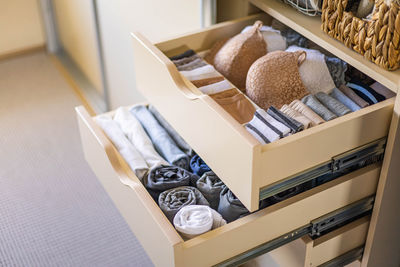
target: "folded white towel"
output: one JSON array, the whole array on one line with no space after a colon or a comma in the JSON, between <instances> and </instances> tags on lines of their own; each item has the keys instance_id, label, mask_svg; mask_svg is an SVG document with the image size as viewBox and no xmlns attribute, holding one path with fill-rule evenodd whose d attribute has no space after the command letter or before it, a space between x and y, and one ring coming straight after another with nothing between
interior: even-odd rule
<instances>
[{"instance_id":1,"label":"folded white towel","mask_svg":"<svg viewBox=\"0 0 400 267\"><path fill-rule=\"evenodd\" d=\"M319 92L323 92L329 94L335 87L335 85L325 61L325 56L321 52L317 50L309 49L304 48L293 45L286 49L286 51L293 52L300 50L306 51L306 60L300 65L299 70L300 75L303 82L305 86L311 94L315 94Z\"/></svg>"},{"instance_id":2,"label":"folded white towel","mask_svg":"<svg viewBox=\"0 0 400 267\"><path fill-rule=\"evenodd\" d=\"M196 80L198 80L210 78L217 77L221 76L221 74L217 72L213 66L209 64L189 71L180 71L181 74L191 81Z\"/></svg>"},{"instance_id":3,"label":"folded white towel","mask_svg":"<svg viewBox=\"0 0 400 267\"><path fill-rule=\"evenodd\" d=\"M117 122L112 120L111 116L105 114L94 118L96 123L100 126L109 138L120 153L129 166L135 173L138 178L142 180L148 171L148 166L146 162L143 158L139 151L133 146L124 134Z\"/></svg>"},{"instance_id":4,"label":"folded white towel","mask_svg":"<svg viewBox=\"0 0 400 267\"><path fill-rule=\"evenodd\" d=\"M116 110L114 117L114 121L118 123L124 133L134 146L140 153L148 165L151 169L157 166L164 165L169 165L167 161L162 158L156 151L150 139L140 123L132 113L125 107L121 107Z\"/></svg>"},{"instance_id":5,"label":"folded white towel","mask_svg":"<svg viewBox=\"0 0 400 267\"><path fill-rule=\"evenodd\" d=\"M207 206L203 205L188 205L179 210L173 219L173 223L176 229L181 233L184 238L192 238L199 235L226 224L226 222L218 212Z\"/></svg>"},{"instance_id":6,"label":"folded white towel","mask_svg":"<svg viewBox=\"0 0 400 267\"><path fill-rule=\"evenodd\" d=\"M280 51L284 51L287 47L286 38L282 36L280 31L268 26L263 25L260 30L266 43L267 43L267 52ZM249 31L252 27L253 26L246 26L242 31L242 33Z\"/></svg>"},{"instance_id":7,"label":"folded white towel","mask_svg":"<svg viewBox=\"0 0 400 267\"><path fill-rule=\"evenodd\" d=\"M234 88L235 86L233 85L228 81L224 79L225 80L215 83L200 87L198 89L205 94L213 94L217 93L230 89Z\"/></svg>"}]
</instances>

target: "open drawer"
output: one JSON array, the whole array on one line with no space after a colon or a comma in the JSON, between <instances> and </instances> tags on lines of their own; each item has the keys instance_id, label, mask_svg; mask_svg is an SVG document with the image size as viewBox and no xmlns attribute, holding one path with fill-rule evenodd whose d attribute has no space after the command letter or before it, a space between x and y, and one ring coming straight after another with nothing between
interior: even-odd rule
<instances>
[{"instance_id":1,"label":"open drawer","mask_svg":"<svg viewBox=\"0 0 400 267\"><path fill-rule=\"evenodd\" d=\"M329 165L336 156L379 139L387 136L392 114L394 99L387 100L269 144L261 145L235 120L207 95L201 93L194 85L181 75L173 63L167 56L169 52L183 46L198 51L204 51L210 48L216 41L237 34L246 26L260 18L266 24L271 23L271 17L265 14L260 14L220 24L164 42L153 44L139 33L133 34L133 41L137 86L150 103L154 105L169 122L215 172L250 211L258 210L259 200L267 197L265 193L278 184L297 176L305 171Z\"/></svg>"},{"instance_id":2,"label":"open drawer","mask_svg":"<svg viewBox=\"0 0 400 267\"><path fill-rule=\"evenodd\" d=\"M291 198L237 220L228 224L187 241L183 240L166 217L139 180L132 172L113 145L83 107L77 107L77 114L84 155L92 169L134 233L156 266L211 266L231 259L246 260L252 257L252 252L259 250L259 246L290 233L299 228L309 225L311 221L315 219L375 194L381 166L377 164L368 166L302 193Z\"/></svg>"},{"instance_id":3,"label":"open drawer","mask_svg":"<svg viewBox=\"0 0 400 267\"><path fill-rule=\"evenodd\" d=\"M311 238L307 235L275 250L269 253L276 262L283 267L287 266L294 267L312 267L319 266L328 262L339 261L345 254L353 251L356 257L362 255L357 251L365 244L369 223L370 216L366 216L315 239ZM262 257L253 260L260 262L262 261ZM358 259L348 257L350 260L354 261Z\"/></svg>"}]
</instances>

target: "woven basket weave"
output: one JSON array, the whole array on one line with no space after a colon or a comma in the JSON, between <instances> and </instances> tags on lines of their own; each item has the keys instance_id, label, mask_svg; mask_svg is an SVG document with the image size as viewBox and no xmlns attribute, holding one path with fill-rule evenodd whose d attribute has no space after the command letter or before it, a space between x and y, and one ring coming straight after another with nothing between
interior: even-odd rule
<instances>
[{"instance_id":1,"label":"woven basket weave","mask_svg":"<svg viewBox=\"0 0 400 267\"><path fill-rule=\"evenodd\" d=\"M394 70L400 68L400 13L399 0L395 0L388 6L384 0L376 0L374 9L371 20L364 20L356 17L350 12L345 11L348 1L346 0L324 0L322 10L322 30L332 37L342 42L349 47L361 54L367 59L388 70Z\"/></svg>"}]
</instances>

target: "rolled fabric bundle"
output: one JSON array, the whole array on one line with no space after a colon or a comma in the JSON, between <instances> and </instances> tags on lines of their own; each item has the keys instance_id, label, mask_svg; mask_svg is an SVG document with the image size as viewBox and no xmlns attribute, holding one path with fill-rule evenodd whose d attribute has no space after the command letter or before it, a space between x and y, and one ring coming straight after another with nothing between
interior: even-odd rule
<instances>
[{"instance_id":1,"label":"rolled fabric bundle","mask_svg":"<svg viewBox=\"0 0 400 267\"><path fill-rule=\"evenodd\" d=\"M290 129L291 133L295 133L304 130L304 125L289 116L288 116L274 107L275 106L271 106L267 111L267 113L275 119L283 124Z\"/></svg>"},{"instance_id":2,"label":"rolled fabric bundle","mask_svg":"<svg viewBox=\"0 0 400 267\"><path fill-rule=\"evenodd\" d=\"M292 108L285 104L285 105L282 106L281 111L288 116L302 124L304 129L306 129L312 127L312 121L308 118Z\"/></svg>"},{"instance_id":3,"label":"rolled fabric bundle","mask_svg":"<svg viewBox=\"0 0 400 267\"><path fill-rule=\"evenodd\" d=\"M340 59L335 57L331 57L325 56L325 61L327 66L329 70L329 72L336 86L336 87L340 87L342 85L346 84L345 78L345 74L347 70L347 63Z\"/></svg>"},{"instance_id":4,"label":"rolled fabric bundle","mask_svg":"<svg viewBox=\"0 0 400 267\"><path fill-rule=\"evenodd\" d=\"M192 49L189 49L182 53L169 58L172 60L178 60L188 57L190 57L196 54Z\"/></svg>"},{"instance_id":5,"label":"rolled fabric bundle","mask_svg":"<svg viewBox=\"0 0 400 267\"><path fill-rule=\"evenodd\" d=\"M189 239L202 234L211 230L219 227L226 224L226 222L218 212L207 206L201 205L190 205L182 208L178 211L174 217L173 222L174 225L177 230L184 238Z\"/></svg>"},{"instance_id":6,"label":"rolled fabric bundle","mask_svg":"<svg viewBox=\"0 0 400 267\"><path fill-rule=\"evenodd\" d=\"M174 188L181 186L188 186L192 184L195 185L199 177L182 168L175 166L159 166L151 169L145 180L144 178L144 184L153 198L157 201L160 193L166 190Z\"/></svg>"},{"instance_id":7,"label":"rolled fabric bundle","mask_svg":"<svg viewBox=\"0 0 400 267\"><path fill-rule=\"evenodd\" d=\"M302 100L303 103L305 104L316 113L320 116L326 121L328 121L337 118L337 116L327 108L318 100L312 95L306 95Z\"/></svg>"},{"instance_id":8,"label":"rolled fabric bundle","mask_svg":"<svg viewBox=\"0 0 400 267\"><path fill-rule=\"evenodd\" d=\"M233 221L243 216L248 214L249 212L236 196L230 191L228 187L225 186L222 190L220 194L220 203L219 201L218 211L222 216L228 223Z\"/></svg>"},{"instance_id":9,"label":"rolled fabric bundle","mask_svg":"<svg viewBox=\"0 0 400 267\"><path fill-rule=\"evenodd\" d=\"M185 65L197 59L201 59L199 55L195 54L189 57L185 57L177 60L172 60L172 61L177 67Z\"/></svg>"},{"instance_id":10,"label":"rolled fabric bundle","mask_svg":"<svg viewBox=\"0 0 400 267\"><path fill-rule=\"evenodd\" d=\"M168 162L163 159L155 150L152 142L145 131L140 123L132 113L130 113L128 109L124 107L119 107L114 116L114 120L118 123L121 128L123 132L130 141L140 153L150 168L151 169L157 166L164 165L168 165Z\"/></svg>"},{"instance_id":11,"label":"rolled fabric bundle","mask_svg":"<svg viewBox=\"0 0 400 267\"><path fill-rule=\"evenodd\" d=\"M222 81L207 85L199 87L198 88L202 93L210 95L212 94L216 94L225 91L234 87L229 81L224 79Z\"/></svg>"},{"instance_id":12,"label":"rolled fabric bundle","mask_svg":"<svg viewBox=\"0 0 400 267\"><path fill-rule=\"evenodd\" d=\"M141 181L148 171L148 166L146 162L140 153L129 141L119 126L118 123L112 120L111 116L107 115L96 116L95 119L96 123L100 126L117 149L126 162Z\"/></svg>"},{"instance_id":13,"label":"rolled fabric bundle","mask_svg":"<svg viewBox=\"0 0 400 267\"><path fill-rule=\"evenodd\" d=\"M339 117L350 113L353 112L343 104L332 97L323 92L318 92L320 93L315 94L315 97L326 107L336 115Z\"/></svg>"},{"instance_id":14,"label":"rolled fabric bundle","mask_svg":"<svg viewBox=\"0 0 400 267\"><path fill-rule=\"evenodd\" d=\"M190 161L190 167L193 173L199 176L201 176L206 172L211 171L211 170L205 162L204 162L197 154L193 156Z\"/></svg>"},{"instance_id":15,"label":"rolled fabric bundle","mask_svg":"<svg viewBox=\"0 0 400 267\"><path fill-rule=\"evenodd\" d=\"M338 89L336 88L334 88L330 95L332 97L343 104L347 107L353 112L361 109L361 107L359 106L353 101Z\"/></svg>"},{"instance_id":16,"label":"rolled fabric bundle","mask_svg":"<svg viewBox=\"0 0 400 267\"><path fill-rule=\"evenodd\" d=\"M396 94L386 87L380 83L378 82L376 82L369 86L374 90L374 91L382 95L387 99L389 99L395 96L396 96Z\"/></svg>"},{"instance_id":17,"label":"rolled fabric bundle","mask_svg":"<svg viewBox=\"0 0 400 267\"><path fill-rule=\"evenodd\" d=\"M369 106L369 103L357 95L353 90L348 87L344 85L341 85L338 89L348 97L356 103L356 104L362 108Z\"/></svg>"},{"instance_id":18,"label":"rolled fabric bundle","mask_svg":"<svg viewBox=\"0 0 400 267\"><path fill-rule=\"evenodd\" d=\"M185 206L192 205L204 205L209 206L208 201L204 197L199 190L194 187L188 186L183 186L171 189L165 191L160 194L158 199L158 203L161 209L169 220L172 222L174 217L179 210Z\"/></svg>"},{"instance_id":19,"label":"rolled fabric bundle","mask_svg":"<svg viewBox=\"0 0 400 267\"><path fill-rule=\"evenodd\" d=\"M220 82L224 80L224 77L220 76L221 77L205 78L207 79L195 80L191 81L195 86L199 88L205 86L212 84L214 84Z\"/></svg>"},{"instance_id":20,"label":"rolled fabric bundle","mask_svg":"<svg viewBox=\"0 0 400 267\"><path fill-rule=\"evenodd\" d=\"M181 167L188 170L189 168L189 157L183 152L179 148L172 139L167 132L159 123L148 109L145 106L140 105L133 107L130 111L139 121L151 139L153 144L156 149L170 164Z\"/></svg>"},{"instance_id":21,"label":"rolled fabric bundle","mask_svg":"<svg viewBox=\"0 0 400 267\"><path fill-rule=\"evenodd\" d=\"M210 203L210 207L214 209L218 209L218 207L220 199L220 193L225 186L224 184L213 171L208 171L203 174L197 182L196 185L198 189L204 196L208 201Z\"/></svg>"},{"instance_id":22,"label":"rolled fabric bundle","mask_svg":"<svg viewBox=\"0 0 400 267\"><path fill-rule=\"evenodd\" d=\"M151 112L158 122L165 130L179 148L188 155L190 156L194 153L191 147L175 130L164 118L158 111L154 106L150 105L147 109Z\"/></svg>"},{"instance_id":23,"label":"rolled fabric bundle","mask_svg":"<svg viewBox=\"0 0 400 267\"><path fill-rule=\"evenodd\" d=\"M322 118L305 104L298 100L295 100L289 104L289 107L299 112L308 118L312 121L312 126L315 126L321 124L325 122L326 121Z\"/></svg>"},{"instance_id":24,"label":"rolled fabric bundle","mask_svg":"<svg viewBox=\"0 0 400 267\"><path fill-rule=\"evenodd\" d=\"M197 80L216 77L223 76L219 73L218 73L212 65L207 64L208 65L188 71L180 71L181 74L191 81L193 80Z\"/></svg>"},{"instance_id":25,"label":"rolled fabric bundle","mask_svg":"<svg viewBox=\"0 0 400 267\"><path fill-rule=\"evenodd\" d=\"M189 71L207 65L207 63L205 61L200 58L198 58L193 61L183 65L177 67L179 71Z\"/></svg>"}]
</instances>

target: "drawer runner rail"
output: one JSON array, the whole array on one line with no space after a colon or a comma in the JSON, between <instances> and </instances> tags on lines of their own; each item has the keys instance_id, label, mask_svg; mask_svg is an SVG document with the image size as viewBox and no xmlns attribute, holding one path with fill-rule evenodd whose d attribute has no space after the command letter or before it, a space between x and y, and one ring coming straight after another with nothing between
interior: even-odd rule
<instances>
[{"instance_id":1,"label":"drawer runner rail","mask_svg":"<svg viewBox=\"0 0 400 267\"><path fill-rule=\"evenodd\" d=\"M369 161L382 157L384 153L387 137L380 139L336 156L329 161L300 173L294 175L284 180L267 187L261 189L259 195L259 199L262 200L270 197L294 187L302 184L324 175L330 175L338 174L342 171L348 168L367 165Z\"/></svg>"},{"instance_id":2,"label":"drawer runner rail","mask_svg":"<svg viewBox=\"0 0 400 267\"><path fill-rule=\"evenodd\" d=\"M281 236L245 252L216 265L215 266L223 267L240 265L252 259L269 252L292 241L308 234L312 237L319 236L323 232L333 228L345 222L355 219L372 211L374 200L374 196L371 196L334 211L317 219L313 220L308 224L295 230ZM341 255L344 257L348 253Z\"/></svg>"}]
</instances>

